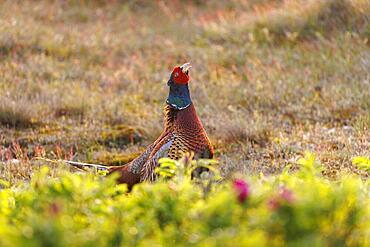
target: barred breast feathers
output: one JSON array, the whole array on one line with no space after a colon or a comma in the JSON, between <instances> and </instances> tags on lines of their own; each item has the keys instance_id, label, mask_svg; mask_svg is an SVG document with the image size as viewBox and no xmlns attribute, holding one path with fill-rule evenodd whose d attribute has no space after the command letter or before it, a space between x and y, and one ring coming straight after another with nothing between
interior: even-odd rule
<instances>
[{"instance_id":1,"label":"barred breast feathers","mask_svg":"<svg viewBox=\"0 0 370 247\"><path fill-rule=\"evenodd\" d=\"M168 157L174 159L178 159L182 157L184 153L192 151L200 156L204 156L201 154L207 152L213 153L213 149L210 144L208 137L196 113L194 106L192 105L185 109L180 111L168 105L164 108L165 118L165 129L161 135L154 144L154 147L148 159L143 166L141 170L141 181L148 180L153 181L155 178L154 170L158 165L159 158L164 157Z\"/></svg>"},{"instance_id":2,"label":"barred breast feathers","mask_svg":"<svg viewBox=\"0 0 370 247\"><path fill-rule=\"evenodd\" d=\"M147 160L151 158L153 152L155 153L161 148L157 145L162 142L163 142L163 140L173 129L173 125L176 113L176 110L171 107L172 106L166 105L164 108L164 129L162 133L153 144L149 145L143 153L138 157L133 160L129 165L129 169L131 172L136 174L140 173L143 168L144 164L148 161Z\"/></svg>"}]
</instances>

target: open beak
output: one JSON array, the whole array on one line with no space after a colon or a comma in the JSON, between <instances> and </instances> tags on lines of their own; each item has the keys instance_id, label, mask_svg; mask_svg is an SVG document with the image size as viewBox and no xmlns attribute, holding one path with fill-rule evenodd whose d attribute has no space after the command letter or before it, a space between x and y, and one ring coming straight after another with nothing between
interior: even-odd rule
<instances>
[{"instance_id":1,"label":"open beak","mask_svg":"<svg viewBox=\"0 0 370 247\"><path fill-rule=\"evenodd\" d=\"M181 66L180 67L183 73L188 74L188 70L192 67L189 62L187 63L186 63Z\"/></svg>"}]
</instances>

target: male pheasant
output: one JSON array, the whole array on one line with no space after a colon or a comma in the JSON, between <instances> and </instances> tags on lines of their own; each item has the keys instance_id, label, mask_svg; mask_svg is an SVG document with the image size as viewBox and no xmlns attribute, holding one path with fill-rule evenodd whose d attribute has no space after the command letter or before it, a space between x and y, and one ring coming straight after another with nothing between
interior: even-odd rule
<instances>
[{"instance_id":1,"label":"male pheasant","mask_svg":"<svg viewBox=\"0 0 370 247\"><path fill-rule=\"evenodd\" d=\"M175 67L172 72L168 81L169 93L164 110L164 129L162 133L156 141L147 147L143 153L125 166L105 167L109 174L115 173L119 173L118 182L127 184L130 190L134 184L144 181L154 181L156 176L154 171L158 164L158 160L163 157L168 157L174 159L179 159L187 152L193 152L195 158L212 158L214 153L212 146L200 120L197 115L194 105L191 100L188 84L190 79L189 75L190 63L186 63L181 66ZM84 164L76 162L66 162L73 165Z\"/></svg>"}]
</instances>

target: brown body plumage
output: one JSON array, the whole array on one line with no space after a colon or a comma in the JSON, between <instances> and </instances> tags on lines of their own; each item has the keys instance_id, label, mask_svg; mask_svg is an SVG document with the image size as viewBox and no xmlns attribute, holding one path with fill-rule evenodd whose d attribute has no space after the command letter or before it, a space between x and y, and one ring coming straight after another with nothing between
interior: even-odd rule
<instances>
[{"instance_id":1,"label":"brown body plumage","mask_svg":"<svg viewBox=\"0 0 370 247\"><path fill-rule=\"evenodd\" d=\"M213 149L205 131L198 117L193 104L191 104L186 109L180 110L175 109L168 105L165 106L165 123L164 130L158 139L152 144L148 146L144 153L125 166L109 168L109 173L119 172L120 174L118 182L123 183L127 183L130 188L135 184L146 180L151 181L155 180L155 175L154 170L158 165L158 160L163 157L168 157L174 159L179 159L187 152L192 152L195 154L195 158L213 158Z\"/></svg>"}]
</instances>

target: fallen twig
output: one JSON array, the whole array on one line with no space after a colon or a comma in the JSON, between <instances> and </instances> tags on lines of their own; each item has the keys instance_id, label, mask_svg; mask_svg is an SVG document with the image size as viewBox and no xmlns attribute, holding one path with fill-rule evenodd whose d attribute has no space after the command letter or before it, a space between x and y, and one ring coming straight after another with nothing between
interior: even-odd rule
<instances>
[{"instance_id":1,"label":"fallen twig","mask_svg":"<svg viewBox=\"0 0 370 247\"><path fill-rule=\"evenodd\" d=\"M54 163L65 163L81 169L88 167L90 168L94 168L101 171L108 171L108 167L104 166L105 165L93 164L80 162L65 160L58 159L60 160L54 160L41 157L36 157L33 159L40 160L41 160Z\"/></svg>"}]
</instances>

